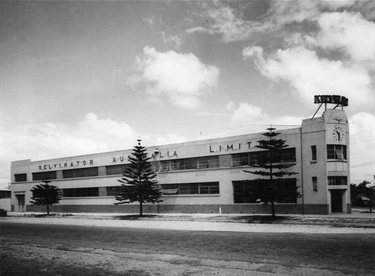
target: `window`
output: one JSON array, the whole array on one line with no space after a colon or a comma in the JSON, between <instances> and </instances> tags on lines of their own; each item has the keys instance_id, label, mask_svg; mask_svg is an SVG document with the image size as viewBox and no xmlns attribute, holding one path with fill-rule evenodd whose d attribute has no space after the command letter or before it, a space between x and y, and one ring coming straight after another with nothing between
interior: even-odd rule
<instances>
[{"instance_id":1,"label":"window","mask_svg":"<svg viewBox=\"0 0 375 276\"><path fill-rule=\"evenodd\" d=\"M112 175L123 174L125 170L129 165L124 165L124 164L122 165L116 165L106 166L106 175Z\"/></svg>"},{"instance_id":2,"label":"window","mask_svg":"<svg viewBox=\"0 0 375 276\"><path fill-rule=\"evenodd\" d=\"M114 196L120 194L122 190L122 186L114 186L110 187L106 187L106 195L109 196Z\"/></svg>"},{"instance_id":3,"label":"window","mask_svg":"<svg viewBox=\"0 0 375 276\"><path fill-rule=\"evenodd\" d=\"M268 163L269 159L269 151L257 151L253 152L232 154L232 167L249 165L252 166L257 165L261 163ZM272 159L272 163L283 163L296 162L296 157L295 148L288 148L286 149L282 149L274 152Z\"/></svg>"},{"instance_id":4,"label":"window","mask_svg":"<svg viewBox=\"0 0 375 276\"><path fill-rule=\"evenodd\" d=\"M83 177L98 176L98 167L92 167L92 168L74 169L68 170L64 170L63 173L63 178L76 178Z\"/></svg>"},{"instance_id":5,"label":"window","mask_svg":"<svg viewBox=\"0 0 375 276\"><path fill-rule=\"evenodd\" d=\"M347 149L345 145L327 145L327 159L333 159L346 160L347 158Z\"/></svg>"},{"instance_id":6,"label":"window","mask_svg":"<svg viewBox=\"0 0 375 276\"><path fill-rule=\"evenodd\" d=\"M317 178L318 177L312 177L312 183L313 191L318 191Z\"/></svg>"},{"instance_id":7,"label":"window","mask_svg":"<svg viewBox=\"0 0 375 276\"><path fill-rule=\"evenodd\" d=\"M255 180L251 180L249 181L233 181L233 189L234 203L259 203L263 195L269 193L267 190L268 187L262 182ZM277 192L275 193L276 201L274 202L283 203L297 203L297 192L296 179L294 178L292 179L278 179Z\"/></svg>"},{"instance_id":8,"label":"window","mask_svg":"<svg viewBox=\"0 0 375 276\"><path fill-rule=\"evenodd\" d=\"M314 146L311 146L312 161L316 161L317 159L317 152L316 145L312 145Z\"/></svg>"},{"instance_id":9,"label":"window","mask_svg":"<svg viewBox=\"0 0 375 276\"><path fill-rule=\"evenodd\" d=\"M7 198L11 198L11 191L0 191L0 199Z\"/></svg>"},{"instance_id":10,"label":"window","mask_svg":"<svg viewBox=\"0 0 375 276\"><path fill-rule=\"evenodd\" d=\"M32 177L34 181L38 180L55 179L56 179L56 171L47 171L49 172L44 172L32 173Z\"/></svg>"},{"instance_id":11,"label":"window","mask_svg":"<svg viewBox=\"0 0 375 276\"><path fill-rule=\"evenodd\" d=\"M345 176L330 176L332 177L328 177L328 185L347 185L347 177Z\"/></svg>"},{"instance_id":12,"label":"window","mask_svg":"<svg viewBox=\"0 0 375 276\"><path fill-rule=\"evenodd\" d=\"M163 194L164 195L179 195L200 194L219 194L219 182L207 182L205 183L191 183L169 184L162 184L161 186Z\"/></svg>"},{"instance_id":13,"label":"window","mask_svg":"<svg viewBox=\"0 0 375 276\"><path fill-rule=\"evenodd\" d=\"M181 159L161 161L161 171L167 171L188 170L202 169L211 168L215 168L219 167L219 157L217 156L209 156L207 157L190 158L182 159Z\"/></svg>"},{"instance_id":14,"label":"window","mask_svg":"<svg viewBox=\"0 0 375 276\"><path fill-rule=\"evenodd\" d=\"M250 163L250 154L248 153L240 153L236 154L232 154L232 167L243 166L249 165Z\"/></svg>"},{"instance_id":15,"label":"window","mask_svg":"<svg viewBox=\"0 0 375 276\"><path fill-rule=\"evenodd\" d=\"M23 174L17 174L13 175L15 176L15 182L22 182L27 181L27 174L25 173L21 173Z\"/></svg>"},{"instance_id":16,"label":"window","mask_svg":"<svg viewBox=\"0 0 375 276\"><path fill-rule=\"evenodd\" d=\"M67 189L63 189L63 197L94 197L99 196L99 188L95 187L96 188L77 188Z\"/></svg>"}]
</instances>

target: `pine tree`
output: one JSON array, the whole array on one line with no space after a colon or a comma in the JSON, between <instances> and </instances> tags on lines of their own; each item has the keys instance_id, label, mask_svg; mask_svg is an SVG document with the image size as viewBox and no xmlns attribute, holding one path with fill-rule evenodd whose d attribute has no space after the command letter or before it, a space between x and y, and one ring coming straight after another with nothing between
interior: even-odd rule
<instances>
[{"instance_id":1,"label":"pine tree","mask_svg":"<svg viewBox=\"0 0 375 276\"><path fill-rule=\"evenodd\" d=\"M49 206L57 203L61 200L60 193L60 189L53 185L49 185L50 181L46 179L41 181L45 184L39 184L35 186L31 189L31 191L33 195L30 202L32 205L46 205L47 215L49 215Z\"/></svg>"},{"instance_id":2,"label":"pine tree","mask_svg":"<svg viewBox=\"0 0 375 276\"><path fill-rule=\"evenodd\" d=\"M123 173L123 177L119 181L122 185L121 192L116 196L117 204L121 204L135 202L139 202L140 206L140 216L144 215L142 208L143 203L154 203L161 202L160 198L162 193L160 189L157 186L156 174L153 170L150 161L151 157L147 157L146 148L141 145L141 140L137 140L139 144L133 148L133 152L129 155L128 160L130 163Z\"/></svg>"},{"instance_id":3,"label":"pine tree","mask_svg":"<svg viewBox=\"0 0 375 276\"><path fill-rule=\"evenodd\" d=\"M275 128L269 127L268 132L261 134L269 138L267 139L258 141L259 144L255 147L266 150L259 154L256 164L250 166L255 168L264 169L262 170L251 171L243 170L246 172L264 177L252 181L253 185L249 186L248 193L256 193L262 202L266 204L271 204L272 217L275 217L275 201L279 198L295 198L300 196L299 192L297 191L298 187L292 190L283 188L280 178L286 176L295 175L296 172L285 170L295 164L288 161L288 157L283 155L283 149L288 147L285 140L281 139L275 139L280 133L274 132ZM257 192L253 190L257 188Z\"/></svg>"}]
</instances>

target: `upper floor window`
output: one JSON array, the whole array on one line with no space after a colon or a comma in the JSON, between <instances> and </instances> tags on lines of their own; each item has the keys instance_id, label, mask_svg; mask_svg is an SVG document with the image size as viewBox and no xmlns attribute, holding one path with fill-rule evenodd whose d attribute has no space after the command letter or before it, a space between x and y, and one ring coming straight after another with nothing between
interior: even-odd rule
<instances>
[{"instance_id":1,"label":"upper floor window","mask_svg":"<svg viewBox=\"0 0 375 276\"><path fill-rule=\"evenodd\" d=\"M232 154L232 167L250 165L255 165L269 161L269 151L257 151L253 152L243 153ZM282 149L274 152L272 158L272 163L279 163L296 162L296 157L295 148L288 148L286 149Z\"/></svg>"},{"instance_id":2,"label":"upper floor window","mask_svg":"<svg viewBox=\"0 0 375 276\"><path fill-rule=\"evenodd\" d=\"M311 146L311 159L312 161L316 161L317 159L317 150L316 145L312 145L314 146Z\"/></svg>"},{"instance_id":3,"label":"upper floor window","mask_svg":"<svg viewBox=\"0 0 375 276\"><path fill-rule=\"evenodd\" d=\"M121 164L123 165L116 165L106 166L106 175L112 175L123 174L125 170L129 165L125 164L127 165Z\"/></svg>"},{"instance_id":4,"label":"upper floor window","mask_svg":"<svg viewBox=\"0 0 375 276\"><path fill-rule=\"evenodd\" d=\"M40 180L54 179L58 178L56 176L56 171L49 171L45 172L40 172L32 173L32 175L33 181Z\"/></svg>"},{"instance_id":5,"label":"upper floor window","mask_svg":"<svg viewBox=\"0 0 375 276\"><path fill-rule=\"evenodd\" d=\"M347 177L345 176L332 176L328 177L328 185L347 185Z\"/></svg>"},{"instance_id":6,"label":"upper floor window","mask_svg":"<svg viewBox=\"0 0 375 276\"><path fill-rule=\"evenodd\" d=\"M77 169L65 170L63 172L63 178L76 178L83 177L98 176L98 167L92 167L90 168Z\"/></svg>"},{"instance_id":7,"label":"upper floor window","mask_svg":"<svg viewBox=\"0 0 375 276\"><path fill-rule=\"evenodd\" d=\"M23 182L27 181L27 174L25 173L20 173L22 174L17 174L13 175L15 176L15 182Z\"/></svg>"},{"instance_id":8,"label":"upper floor window","mask_svg":"<svg viewBox=\"0 0 375 276\"><path fill-rule=\"evenodd\" d=\"M209 156L207 157L203 157L191 158L181 159L171 160L161 161L161 171L167 171L188 170L200 169L211 168L215 168L219 167L219 157L217 156Z\"/></svg>"},{"instance_id":9,"label":"upper floor window","mask_svg":"<svg viewBox=\"0 0 375 276\"><path fill-rule=\"evenodd\" d=\"M327 145L327 159L333 159L346 160L347 158L347 149L346 145Z\"/></svg>"}]
</instances>

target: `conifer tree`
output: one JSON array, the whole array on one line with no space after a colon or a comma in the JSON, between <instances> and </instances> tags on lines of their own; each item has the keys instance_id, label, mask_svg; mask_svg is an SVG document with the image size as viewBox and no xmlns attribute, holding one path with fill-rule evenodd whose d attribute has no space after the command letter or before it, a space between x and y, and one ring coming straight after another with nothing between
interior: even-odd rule
<instances>
[{"instance_id":1,"label":"conifer tree","mask_svg":"<svg viewBox=\"0 0 375 276\"><path fill-rule=\"evenodd\" d=\"M153 170L150 161L151 157L147 157L146 148L141 145L141 140L137 140L139 144L133 148L133 152L129 155L128 160L130 163L125 170L122 177L119 181L122 185L121 192L116 196L117 204L121 204L135 202L139 202L140 206L140 216L143 216L143 203L154 203L161 202L160 198L162 193L160 189L157 186L156 174Z\"/></svg>"},{"instance_id":2,"label":"conifer tree","mask_svg":"<svg viewBox=\"0 0 375 276\"><path fill-rule=\"evenodd\" d=\"M286 176L295 175L296 172L285 170L295 164L288 161L288 157L283 155L283 149L288 147L285 140L281 139L275 139L280 133L274 132L275 128L269 127L268 132L262 133L269 139L259 140L256 147L265 150L258 155L257 162L251 166L262 170L249 171L245 170L245 172L261 176L264 178L259 178L255 181L253 181L254 185L251 185L249 190L253 189L257 189L257 191L249 191L255 193L259 196L260 200L266 204L271 204L272 217L275 217L275 201L279 198L295 198L301 196L297 190L298 188L286 190L282 187L280 178Z\"/></svg>"},{"instance_id":3,"label":"conifer tree","mask_svg":"<svg viewBox=\"0 0 375 276\"><path fill-rule=\"evenodd\" d=\"M53 185L49 185L50 181L46 179L41 181L45 184L39 184L35 186L31 189L31 191L33 195L31 198L32 200L30 201L31 205L46 205L47 215L49 215L49 206L57 203L61 200L60 193L60 189Z\"/></svg>"}]
</instances>

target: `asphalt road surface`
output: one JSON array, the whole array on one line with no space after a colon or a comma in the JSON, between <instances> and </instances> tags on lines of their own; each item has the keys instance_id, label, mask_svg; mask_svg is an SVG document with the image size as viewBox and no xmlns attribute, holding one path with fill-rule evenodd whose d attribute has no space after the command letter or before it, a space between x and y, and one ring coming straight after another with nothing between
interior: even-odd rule
<instances>
[{"instance_id":1,"label":"asphalt road surface","mask_svg":"<svg viewBox=\"0 0 375 276\"><path fill-rule=\"evenodd\" d=\"M375 268L375 234L325 234L279 233L252 233L147 229L65 225L29 224L2 222L0 224L0 275L130 275L134 276L147 275L278 275L373 275Z\"/></svg>"}]
</instances>

